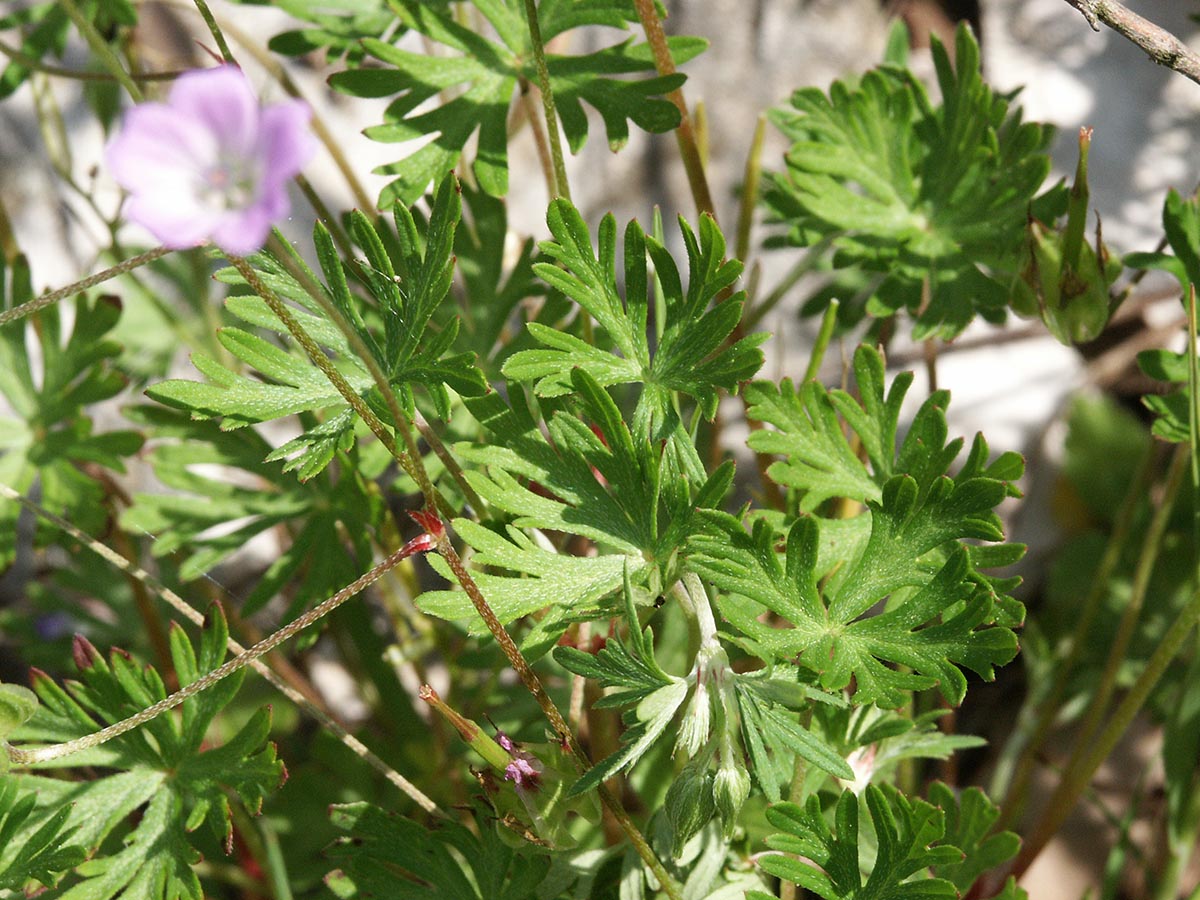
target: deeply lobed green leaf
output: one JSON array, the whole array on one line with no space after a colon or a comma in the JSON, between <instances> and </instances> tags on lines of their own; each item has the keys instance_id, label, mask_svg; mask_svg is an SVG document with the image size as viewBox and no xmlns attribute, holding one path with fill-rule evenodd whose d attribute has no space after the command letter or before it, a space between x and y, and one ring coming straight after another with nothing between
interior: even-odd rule
<instances>
[{"instance_id":1,"label":"deeply lobed green leaf","mask_svg":"<svg viewBox=\"0 0 1200 900\"><path fill-rule=\"evenodd\" d=\"M367 137L384 142L403 142L430 136L435 138L398 161L375 169L375 173L396 176L380 195L380 206L413 204L431 183L455 168L470 137L479 134L473 169L478 184L488 193L500 197L508 191L507 128L509 110L518 84L538 83L524 5L520 0L491 0L475 7L494 29L500 41L489 40L457 21L449 4L394 0L389 4L402 26L452 50L454 55L437 56L415 53L372 38L363 39L363 48L387 68L358 68L335 74L329 81L336 89L360 98L397 95L385 113L385 123L366 130ZM667 132L679 124L679 113L672 103L660 96L682 85L683 74L629 80L621 76L654 72L654 61L646 44L633 44L633 37L591 53L569 56L546 53L549 76L564 133L573 152L580 150L589 132L584 101L601 113L611 148L618 149L628 139L628 121L652 132ZM625 29L637 17L631 5L620 0L599 0L587 3L548 3L539 5L540 31L545 42L574 28L595 24ZM667 41L674 60L678 65L698 55L708 44L697 38L673 37ZM449 90L453 96L430 110L423 105Z\"/></svg>"},{"instance_id":2,"label":"deeply lobed green leaf","mask_svg":"<svg viewBox=\"0 0 1200 900\"><path fill-rule=\"evenodd\" d=\"M910 71L889 65L866 73L857 84L834 82L827 96L815 88L801 89L771 118L792 144L786 156L787 172L770 176L765 200L774 217L788 227L787 241L804 247L832 239L834 268L859 268L880 274L865 310L883 319L906 307L916 318L914 337L954 337L978 314L991 321L1003 321L1011 282L1017 271L1031 204L1037 217L1049 222L1066 201L1062 189L1038 194L1050 170L1049 146L1053 128L1021 121L1019 111L1009 109L1011 98L994 92L981 78L978 45L965 24L957 30L953 65L945 48L934 37L931 48L943 103L935 107L918 79ZM849 304L844 309L862 311L861 305Z\"/></svg>"}]
</instances>

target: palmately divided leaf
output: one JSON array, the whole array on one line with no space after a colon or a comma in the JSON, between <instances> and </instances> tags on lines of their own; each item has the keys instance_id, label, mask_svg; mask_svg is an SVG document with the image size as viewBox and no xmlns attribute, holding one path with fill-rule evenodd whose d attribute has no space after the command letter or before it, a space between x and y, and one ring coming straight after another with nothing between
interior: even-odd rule
<instances>
[{"instance_id":1,"label":"palmately divided leaf","mask_svg":"<svg viewBox=\"0 0 1200 900\"><path fill-rule=\"evenodd\" d=\"M375 173L396 176L380 195L380 206L415 203L430 183L455 168L468 140L478 131L478 147L473 167L477 182L487 193L501 197L508 189L507 133L509 109L518 83L538 83L524 5L520 0L490 0L475 7L494 29L500 41L486 39L458 21L449 4L396 0L389 4L402 26L452 50L454 55L429 55L408 51L379 40L363 40L365 50L388 67L351 69L329 79L334 88L357 97L399 96L387 108L385 124L369 128L366 136L382 142L403 142L430 136L437 137L403 159L376 169ZM633 37L591 53L575 56L545 55L562 127L572 152L579 152L586 139L589 125L582 105L585 101L602 115L610 146L617 150L628 139L628 121L656 134L676 128L680 117L674 105L661 97L684 82L683 74L627 80L621 76L655 71L653 59L646 44L633 44ZM540 3L539 20L542 37L547 42L569 30L593 24L624 29L637 18L633 5L617 0L586 3ZM674 61L680 65L706 49L705 40L674 36L667 41ZM426 102L449 90L453 97L432 109L423 109Z\"/></svg>"},{"instance_id":2,"label":"palmately divided leaf","mask_svg":"<svg viewBox=\"0 0 1200 900\"><path fill-rule=\"evenodd\" d=\"M506 536L463 521L460 534L480 552L475 561L494 570L479 575L484 594L504 623L548 605L560 610L595 616L597 602L616 593L626 568L637 587L656 592L671 581L678 566L677 552L700 525L697 509L717 507L732 483L732 464L724 464L700 484L680 472L662 447L633 435L612 398L583 370L575 370L572 384L578 396L578 414L564 409L550 416L547 438L530 409L514 394L510 406L497 392L465 402L487 434L487 443L455 447L461 458L481 468L466 470L467 481L490 506L514 518ZM523 536L515 529L537 529L587 538L601 551L595 558L572 557ZM463 595L437 590L422 595L418 604L433 614L456 618L467 614L477 630L481 624Z\"/></svg>"},{"instance_id":3,"label":"palmately divided leaf","mask_svg":"<svg viewBox=\"0 0 1200 900\"><path fill-rule=\"evenodd\" d=\"M546 218L554 240L541 244L542 253L562 264L538 263L533 267L540 278L579 304L604 330L615 352L552 329L531 323L530 332L547 349L522 351L513 355L504 366L504 375L515 381L534 382L537 395L551 398L571 391L571 371L581 367L602 386L635 382L646 385L634 421L662 422L669 414L671 391L694 398L705 417L713 417L720 391L733 392L760 369L763 357L758 347L768 336L759 332L725 345L740 320L744 291L711 305L741 275L741 263L725 258L726 242L712 217L701 217L699 238L681 217L680 226L690 265L686 290L673 259L660 243L646 236L635 219L627 225L624 237L624 299L617 288L616 221L610 214L601 221L595 250L584 219L570 202L562 199L552 202ZM661 289L665 315L652 351L648 330L651 283L647 268L648 256Z\"/></svg>"},{"instance_id":4,"label":"palmately divided leaf","mask_svg":"<svg viewBox=\"0 0 1200 900\"><path fill-rule=\"evenodd\" d=\"M810 797L805 808L793 803L778 804L767 809L767 820L781 832L768 838L767 844L781 855L761 855L759 865L770 874L799 885L826 900L956 900L960 896L952 882L940 877L931 877L924 871L960 861L963 855L957 847L945 843L945 812L919 799L908 799L892 786L868 786L864 797L878 844L872 863L860 859L859 799L850 791L843 792L836 803L834 828L829 827L817 796ZM765 900L768 895L749 891L750 900ZM870 873L863 879L863 865Z\"/></svg>"},{"instance_id":5,"label":"palmately divided leaf","mask_svg":"<svg viewBox=\"0 0 1200 900\"><path fill-rule=\"evenodd\" d=\"M935 38L931 45L943 104L935 107L918 79L909 71L887 65L864 75L858 85L835 81L827 95L812 87L794 93L789 107L777 110L771 118L792 144L787 154L787 173L770 175L765 200L777 220L788 226L787 242L808 247L831 238L835 268L858 267L882 274L867 311L884 318L906 307L916 318L915 337L954 337L978 314L991 321L1003 321L1032 204L1039 218L1048 222L1064 209L1065 193L1060 187L1037 196L1050 170L1051 127L1021 121L1019 110L1010 110L1011 97L996 93L981 80L978 45L964 23L957 32L953 65L945 48ZM920 286L927 281L929 290L923 301Z\"/></svg>"},{"instance_id":6,"label":"palmately divided leaf","mask_svg":"<svg viewBox=\"0 0 1200 900\"><path fill-rule=\"evenodd\" d=\"M352 390L391 420L387 405L358 349L308 291L321 292L353 332L359 346L370 356L410 417L415 409L414 388L425 389L442 418L449 418L450 389L467 396L483 393L488 387L471 354L450 352L457 336L458 320L449 316L438 331L429 328L430 320L449 292L453 273L455 231L462 212L455 179L447 175L438 188L427 225L421 230L407 207L394 207L395 234L385 235L359 211L351 215L351 235L367 257L351 265L341 259L326 228L319 221L314 228L314 243L325 279L323 284L289 243L287 264L263 250L248 259L265 285L282 298L300 306L289 311L318 344L328 349ZM354 423L349 404L321 371L299 349L286 349L242 328L223 328L217 338L231 354L259 374L254 378L198 353L191 360L209 381L167 380L146 391L151 398L202 419L220 418L224 429L232 429L297 414L325 412L325 420L308 426L302 435L270 453L271 460L290 456L286 470L298 469L302 479L313 477L354 440ZM260 298L240 296L228 298L226 308L248 324L287 336L287 328ZM242 275L232 268L220 271L216 277L231 284L245 285ZM351 269L366 293L353 291L346 272Z\"/></svg>"},{"instance_id":7,"label":"palmately divided leaf","mask_svg":"<svg viewBox=\"0 0 1200 900\"><path fill-rule=\"evenodd\" d=\"M269 740L270 713L262 708L223 746L203 750L211 722L235 696L242 679L235 674L182 705L180 717L165 715L98 748L69 757L69 764L101 767L114 773L83 782L26 774L10 776L20 789L37 792L39 806L66 811L65 826L93 856L74 870L78 879L59 895L66 900L202 900L201 886L193 865L200 859L187 834L204 825L228 846L232 836L231 794L256 814L265 795L279 786L286 772ZM122 651L114 651L107 659L80 637L75 653L81 679L62 688L43 673L35 673L34 684L42 709L20 736L26 740L77 735L123 718L166 696L165 683L154 669L142 666ZM170 638L171 659L183 685L218 666L224 660L228 630L218 606L213 608L197 648L175 627Z\"/></svg>"},{"instance_id":8,"label":"palmately divided leaf","mask_svg":"<svg viewBox=\"0 0 1200 900\"><path fill-rule=\"evenodd\" d=\"M763 522L749 536L736 525L694 540L691 567L728 594L718 605L729 623L779 660L793 660L818 674L823 688L837 691L855 681L854 703L895 707L903 703L908 692L937 686L949 702L960 703L967 686L959 667L964 666L990 680L993 666L1009 662L1017 652L1016 636L1007 628L991 625L997 618L991 593L969 579L966 550L956 550L928 582L913 561L938 545L921 539L921 519L944 541L950 538L932 523L950 507L944 502L905 522L888 509L889 491L882 506L874 507L871 539L860 558L850 563L846 577L838 586L819 591L816 565L819 527L812 518L800 518L789 531L785 569L775 555L773 532ZM764 610L776 612L789 627L774 627L758 620ZM896 593L887 611L868 617L867 610ZM907 666L912 673L895 670L894 665ZM906 482L899 479L900 495Z\"/></svg>"},{"instance_id":9,"label":"palmately divided leaf","mask_svg":"<svg viewBox=\"0 0 1200 900\"><path fill-rule=\"evenodd\" d=\"M360 802L332 807L330 815L335 826L348 834L324 852L339 868L326 876L326 884L336 896L345 900L374 897L395 900L522 900L541 895L538 889L548 877L552 856L529 846L516 850L500 838L494 816L479 814L479 834L454 821L440 821L435 828L384 811L368 803ZM546 896L559 897L557 892Z\"/></svg>"},{"instance_id":10,"label":"palmately divided leaf","mask_svg":"<svg viewBox=\"0 0 1200 900\"><path fill-rule=\"evenodd\" d=\"M993 666L1009 661L1016 652L1016 639L1008 627L1021 622L1020 605L1004 594L1014 583L980 573L981 566L1010 564L1021 550L1011 545L969 547L963 541L1001 541L1003 534L994 508L1014 491L1009 482L1022 474L1021 459L1006 453L989 463L986 442L979 436L955 477L944 474L960 453L962 439L948 440L944 410L949 395L937 391L922 405L903 440L897 445L898 413L911 377L902 374L885 393L883 361L876 351L862 346L854 356L860 397L807 384L798 394L787 384L781 392L765 385L753 388L750 416L766 418L779 431L759 431L749 438L752 448L784 454L768 472L798 492L801 515L787 533L786 563L774 549L781 535L765 517L756 520L750 536L733 517L712 513L713 531L692 540L691 568L731 595L720 602L722 613L759 648L780 660L795 660L818 675L824 688L837 691L855 680L855 702L897 706L907 692L937 686L949 701L959 703L966 688L961 666L990 679ZM831 499L848 500L866 508L852 520L824 520L815 512ZM868 462L860 462L843 430L844 421L858 437ZM790 623L778 629L757 619L766 608ZM831 528L840 540L821 540L824 529ZM867 615L881 601L887 601L883 611Z\"/></svg>"},{"instance_id":11,"label":"palmately divided leaf","mask_svg":"<svg viewBox=\"0 0 1200 900\"><path fill-rule=\"evenodd\" d=\"M0 482L26 495L37 485L40 505L90 533L98 533L109 520L104 491L98 480L85 474L83 468L91 464L116 472L125 472L123 459L139 451L144 439L135 431L124 430L95 433L86 406L112 398L124 388L127 381L114 365L122 346L108 337L120 318L122 304L112 295L91 299L81 296L74 302L74 323L67 335L59 309L53 306L38 312L34 329L23 319L0 327L0 396L17 416L0 415ZM33 299L31 274L24 256L18 256L10 262L0 258L0 312ZM8 567L15 553L19 504L0 500L0 571ZM37 546L50 545L56 532L39 521L36 536Z\"/></svg>"}]
</instances>

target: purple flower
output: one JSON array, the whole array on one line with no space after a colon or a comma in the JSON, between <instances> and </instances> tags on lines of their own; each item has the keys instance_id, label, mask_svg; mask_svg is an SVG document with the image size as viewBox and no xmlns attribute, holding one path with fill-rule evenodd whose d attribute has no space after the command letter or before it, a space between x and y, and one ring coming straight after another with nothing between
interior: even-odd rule
<instances>
[{"instance_id":1,"label":"purple flower","mask_svg":"<svg viewBox=\"0 0 1200 900\"><path fill-rule=\"evenodd\" d=\"M513 781L517 790L536 790L539 785L542 773L542 766L538 761L528 754L522 754L513 759L505 768L504 776L506 780Z\"/></svg>"},{"instance_id":2,"label":"purple flower","mask_svg":"<svg viewBox=\"0 0 1200 900\"><path fill-rule=\"evenodd\" d=\"M173 249L193 247L210 240L232 255L245 255L262 247L274 223L289 213L286 182L299 172L315 151L315 141L308 129L310 110L299 100L261 107L242 71L233 65L182 74L173 85L166 103L142 103L127 112L122 128L106 149L106 162L114 177L131 195L125 211L129 220L145 227L166 246Z\"/></svg>"}]
</instances>

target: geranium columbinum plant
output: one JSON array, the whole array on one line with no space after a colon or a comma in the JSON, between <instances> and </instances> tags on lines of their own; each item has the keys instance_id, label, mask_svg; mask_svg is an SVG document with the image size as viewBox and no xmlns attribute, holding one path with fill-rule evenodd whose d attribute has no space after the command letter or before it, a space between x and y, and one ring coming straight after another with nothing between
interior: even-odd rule
<instances>
[{"instance_id":1,"label":"geranium columbinum plant","mask_svg":"<svg viewBox=\"0 0 1200 900\"><path fill-rule=\"evenodd\" d=\"M1169 468L1152 451L1145 423L1091 404L1069 416L1060 478L1079 526L1033 593L1022 677L988 693L975 688L1015 659L1025 614L1001 515L1021 499L1023 458L955 435L949 391L937 387L938 342L1027 308L1018 287L1054 276L1038 318L1066 342L1061 297L1091 298L1090 338L1116 309L1109 289L1119 263L1166 269L1192 297L1200 276L1200 202L1172 195L1164 210L1165 252L1054 268L1029 248L1031 222L1083 225L1089 193L1046 183L1052 129L1028 121L982 78L978 44L964 26L952 51L931 39L936 92L906 69L907 35L895 31L883 66L828 90L802 89L773 117L792 146L764 194L779 245L806 250L772 287L751 233L764 145L754 137L735 244L727 243L733 191L709 185L677 68L706 50L705 39L664 33L654 0L240 1L307 20L302 30L271 36L228 30L195 0L225 64L178 75L131 27L151 3L31 0L0 20L0 103L30 79L44 135L63 131L45 83L94 74L78 56L84 42L106 74L88 97L107 120L117 84L135 101L104 154L129 201L108 219L92 276L41 294L20 249L21 219L0 214L0 676L30 684L0 684L0 899L41 893L70 900L217 900L339 897L579 900L1028 899L1017 884L1131 724L1162 730L1162 765L1146 765L1136 793L1159 801L1110 816L1132 824L1117 849L1146 900L1190 896L1200 819L1200 605L1187 496L1172 506L1196 461L1198 353L1142 353L1143 370L1178 389L1147 398L1159 437L1180 444ZM578 152L597 119L615 152L633 130L677 131L698 216L622 222L575 207L559 144ZM262 103L234 53L298 96L279 54L303 55L311 98L326 84L350 98L390 98L365 138L395 147L377 205L351 164L364 154L301 102ZM288 213L288 189L321 140L359 208L300 181L315 218L311 241L284 241L271 227ZM507 217L507 191L543 190L508 143L529 127L550 196L544 222L519 237ZM825 317L811 348L793 327L764 371L765 317L786 306ZM927 382L888 367L888 344L903 333L926 346ZM252 671L316 724L302 729L238 687ZM203 613L189 603L236 572L248 589ZM117 237L132 222L162 243L132 257ZM1027 827L1022 812L1049 777L1060 784ZM324 690L333 671L355 683L356 704ZM319 620L329 635L292 648L284 642ZM853 343L837 373L829 343L838 330ZM999 807L970 781L989 770ZM142 88L161 77L174 82L149 104ZM1025 691L1025 709L1010 717L995 709ZM733 86L745 67L710 66ZM42 58L73 44L69 65ZM161 622L153 594L182 622ZM992 754L959 768L954 753ZM142 463L124 491L125 460ZM159 259L152 279L130 274ZM714 155L732 142L714 129Z\"/></svg>"}]
</instances>

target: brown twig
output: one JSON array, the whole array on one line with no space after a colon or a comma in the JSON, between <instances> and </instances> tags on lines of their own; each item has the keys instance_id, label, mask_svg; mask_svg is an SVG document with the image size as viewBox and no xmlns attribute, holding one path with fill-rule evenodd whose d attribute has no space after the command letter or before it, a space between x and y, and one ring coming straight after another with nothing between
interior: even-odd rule
<instances>
[{"instance_id":1,"label":"brown twig","mask_svg":"<svg viewBox=\"0 0 1200 900\"><path fill-rule=\"evenodd\" d=\"M1108 26L1144 50L1155 63L1171 68L1200 85L1200 55L1194 52L1176 36L1130 10L1116 0L1066 0L1081 13L1095 31L1099 31L1100 22Z\"/></svg>"}]
</instances>

